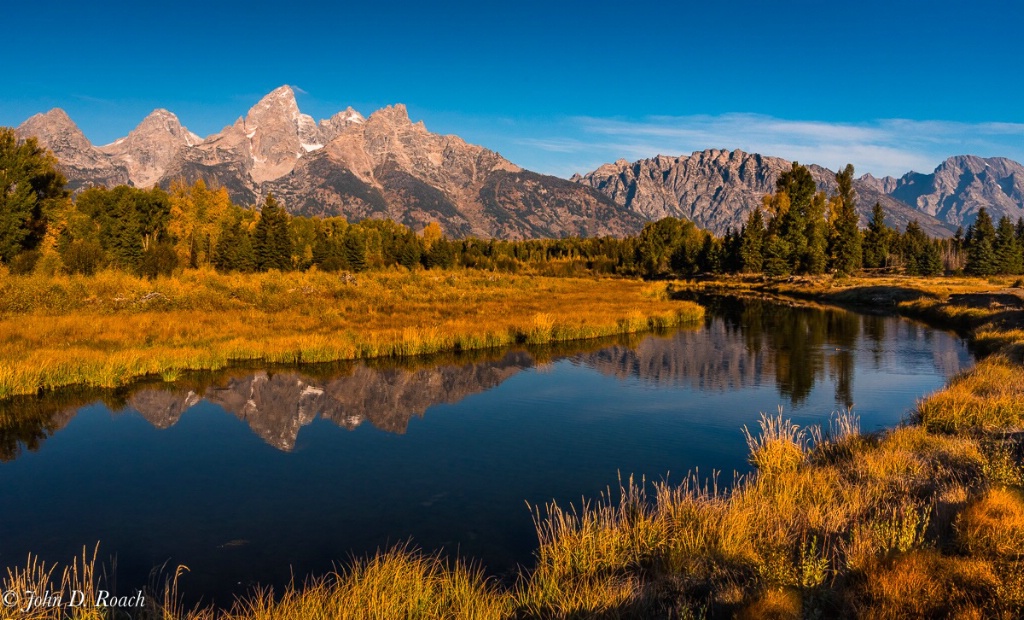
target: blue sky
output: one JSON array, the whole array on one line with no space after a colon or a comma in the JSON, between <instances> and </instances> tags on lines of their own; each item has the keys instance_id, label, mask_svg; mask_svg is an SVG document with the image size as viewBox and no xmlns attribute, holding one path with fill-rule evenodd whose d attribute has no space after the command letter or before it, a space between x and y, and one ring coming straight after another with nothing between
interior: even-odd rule
<instances>
[{"instance_id":1,"label":"blue sky","mask_svg":"<svg viewBox=\"0 0 1024 620\"><path fill-rule=\"evenodd\" d=\"M900 174L908 170L928 171L947 156L966 153L1024 159L1024 3L1016 0L965 2L934 0L845 3L815 2L644 3L628 2L403 3L229 2L94 2L15 3L4 8L5 35L0 38L0 125L18 125L31 114L62 106L96 145L124 135L155 107L171 109L191 131L205 136L234 121L263 95L281 84L295 85L301 109L319 119L350 105L365 114L400 101L432 131L455 134L493 149L525 167L566 177L616 159L685 154L705 148L738 148L836 167L852 160L859 173Z\"/></svg>"}]
</instances>

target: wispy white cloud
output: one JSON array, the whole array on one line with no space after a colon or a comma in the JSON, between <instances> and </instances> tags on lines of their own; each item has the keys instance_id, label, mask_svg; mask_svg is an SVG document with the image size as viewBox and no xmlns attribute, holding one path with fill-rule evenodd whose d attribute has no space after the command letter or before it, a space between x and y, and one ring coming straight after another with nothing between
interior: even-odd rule
<instances>
[{"instance_id":1,"label":"wispy white cloud","mask_svg":"<svg viewBox=\"0 0 1024 620\"><path fill-rule=\"evenodd\" d=\"M653 116L637 120L587 117L573 117L543 129L548 133L540 137L517 136L510 139L520 154L521 164L564 176L593 169L594 162L606 162L621 158L636 159L658 155L683 155L708 148L739 149L809 163L816 163L835 169L852 162L860 175L869 172L877 176L891 175L898 176L910 171L929 172L943 160L954 155L1003 156L1019 160L1024 159L1024 124L999 122L973 123L928 120L886 119L861 123L839 123L781 119L765 115L736 113L713 116Z\"/></svg>"}]
</instances>

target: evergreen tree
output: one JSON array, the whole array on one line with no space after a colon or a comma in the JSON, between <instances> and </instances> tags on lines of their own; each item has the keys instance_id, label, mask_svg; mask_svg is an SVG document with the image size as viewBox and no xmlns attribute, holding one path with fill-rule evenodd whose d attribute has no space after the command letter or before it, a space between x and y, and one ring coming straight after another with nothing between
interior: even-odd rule
<instances>
[{"instance_id":1,"label":"evergreen tree","mask_svg":"<svg viewBox=\"0 0 1024 620\"><path fill-rule=\"evenodd\" d=\"M8 263L20 252L37 248L45 236L50 213L66 195L64 188L66 181L57 169L56 159L33 138L19 142L12 128L0 128L0 262Z\"/></svg>"},{"instance_id":2,"label":"evergreen tree","mask_svg":"<svg viewBox=\"0 0 1024 620\"><path fill-rule=\"evenodd\" d=\"M740 270L749 273L759 273L763 270L764 254L764 247L766 232L761 208L757 207L750 215L746 225L741 234L740 251Z\"/></svg>"},{"instance_id":3,"label":"evergreen tree","mask_svg":"<svg viewBox=\"0 0 1024 620\"><path fill-rule=\"evenodd\" d=\"M397 253L397 262L407 268L411 269L420 263L422 254L422 247L419 238L410 230L399 241Z\"/></svg>"},{"instance_id":4,"label":"evergreen tree","mask_svg":"<svg viewBox=\"0 0 1024 620\"><path fill-rule=\"evenodd\" d=\"M940 248L934 240L930 240L924 247L918 262L921 275L931 276L942 275L944 268Z\"/></svg>"},{"instance_id":5,"label":"evergreen tree","mask_svg":"<svg viewBox=\"0 0 1024 620\"><path fill-rule=\"evenodd\" d=\"M1018 219L1015 229L1017 238L1022 247L1024 247L1024 216Z\"/></svg>"},{"instance_id":6,"label":"evergreen tree","mask_svg":"<svg viewBox=\"0 0 1024 620\"><path fill-rule=\"evenodd\" d=\"M901 254L903 258L905 273L909 275L929 275L929 271L934 272L935 267L933 259L929 254L929 249L933 245L916 220L911 220L908 224L904 233L901 237Z\"/></svg>"},{"instance_id":7,"label":"evergreen tree","mask_svg":"<svg viewBox=\"0 0 1024 620\"><path fill-rule=\"evenodd\" d=\"M885 224L885 214L880 204L876 202L872 212L872 216L867 231L864 236L863 247L863 265L868 268L882 268L888 266L888 261L890 250L891 229Z\"/></svg>"},{"instance_id":8,"label":"evergreen tree","mask_svg":"<svg viewBox=\"0 0 1024 620\"><path fill-rule=\"evenodd\" d=\"M143 249L140 219L130 192L117 190L132 190L125 185L110 192L112 201L106 223L101 232L101 240L111 259L113 265L125 270L135 272L140 268Z\"/></svg>"},{"instance_id":9,"label":"evergreen tree","mask_svg":"<svg viewBox=\"0 0 1024 620\"><path fill-rule=\"evenodd\" d=\"M452 242L443 237L433 241L429 250L421 259L428 269L444 269L452 267L455 262L455 253Z\"/></svg>"},{"instance_id":10,"label":"evergreen tree","mask_svg":"<svg viewBox=\"0 0 1024 620\"><path fill-rule=\"evenodd\" d=\"M1015 228L1008 216L1003 216L1000 220L996 232L995 249L996 271L1001 274L1018 275L1024 272L1024 252L1017 238Z\"/></svg>"},{"instance_id":11,"label":"evergreen tree","mask_svg":"<svg viewBox=\"0 0 1024 620\"><path fill-rule=\"evenodd\" d=\"M824 192L818 192L813 197L807 213L805 230L806 250L799 263L800 272L810 274L820 274L825 272L827 265L827 248L828 240L825 213L826 198Z\"/></svg>"},{"instance_id":12,"label":"evergreen tree","mask_svg":"<svg viewBox=\"0 0 1024 620\"><path fill-rule=\"evenodd\" d=\"M361 226L352 226L346 231L343 246L343 253L345 261L352 270L358 272L365 270L367 267L367 251L366 234Z\"/></svg>"},{"instance_id":13,"label":"evergreen tree","mask_svg":"<svg viewBox=\"0 0 1024 620\"><path fill-rule=\"evenodd\" d=\"M706 234L697 262L701 272L707 274L719 274L723 272L724 253L723 250L723 242L716 239L710 234Z\"/></svg>"},{"instance_id":14,"label":"evergreen tree","mask_svg":"<svg viewBox=\"0 0 1024 620\"><path fill-rule=\"evenodd\" d=\"M856 211L855 194L853 189L854 167L849 163L842 171L835 175L838 186L837 200L834 204L833 227L830 248L831 268L841 274L850 274L860 269L863 261L862 236L859 227L859 216Z\"/></svg>"},{"instance_id":15,"label":"evergreen tree","mask_svg":"<svg viewBox=\"0 0 1024 620\"><path fill-rule=\"evenodd\" d=\"M792 272L791 262L792 250L791 246L783 239L775 234L769 234L766 239L764 249L763 270L764 274L772 277L788 275Z\"/></svg>"},{"instance_id":16,"label":"evergreen tree","mask_svg":"<svg viewBox=\"0 0 1024 620\"><path fill-rule=\"evenodd\" d=\"M991 219L986 209L981 207L974 223L968 230L967 241L967 261L966 272L973 275L992 275L996 273L998 267L995 252L995 230Z\"/></svg>"},{"instance_id":17,"label":"evergreen tree","mask_svg":"<svg viewBox=\"0 0 1024 620\"><path fill-rule=\"evenodd\" d=\"M223 225L214 250L213 263L217 270L227 272L233 271L248 272L256 271L256 259L250 234L246 231L238 217L227 221Z\"/></svg>"},{"instance_id":18,"label":"evergreen tree","mask_svg":"<svg viewBox=\"0 0 1024 620\"><path fill-rule=\"evenodd\" d=\"M266 271L271 269L288 270L292 268L292 243L288 226L288 215L271 194L267 198L261 210L260 217L254 230L253 243L257 270Z\"/></svg>"},{"instance_id":19,"label":"evergreen tree","mask_svg":"<svg viewBox=\"0 0 1024 620\"><path fill-rule=\"evenodd\" d=\"M787 258L790 271L802 272L807 271L806 260L817 253L817 248L811 248L809 253L807 234L816 185L808 169L793 161L792 169L783 173L777 181L777 194L785 194L788 198L788 208L779 210L777 230L778 234L789 248L790 254ZM816 223L812 223L810 228L813 232ZM776 244L776 249L783 247Z\"/></svg>"}]
</instances>

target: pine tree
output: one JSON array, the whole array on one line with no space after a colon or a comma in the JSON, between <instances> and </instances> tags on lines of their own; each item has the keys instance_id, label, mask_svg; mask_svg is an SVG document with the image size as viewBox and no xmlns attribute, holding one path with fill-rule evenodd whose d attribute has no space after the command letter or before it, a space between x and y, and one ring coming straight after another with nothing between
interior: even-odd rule
<instances>
[{"instance_id":1,"label":"pine tree","mask_svg":"<svg viewBox=\"0 0 1024 620\"><path fill-rule=\"evenodd\" d=\"M366 235L360 226L352 226L346 231L343 246L343 254L346 262L351 269L357 272L367 269L367 252Z\"/></svg>"},{"instance_id":2,"label":"pine tree","mask_svg":"<svg viewBox=\"0 0 1024 620\"><path fill-rule=\"evenodd\" d=\"M749 273L759 273L763 270L764 254L764 243L766 235L763 216L761 208L757 207L750 215L741 236L740 249L740 270Z\"/></svg>"},{"instance_id":3,"label":"pine tree","mask_svg":"<svg viewBox=\"0 0 1024 620\"><path fill-rule=\"evenodd\" d=\"M1001 274L1018 275L1024 272L1024 254L1018 241L1015 228L1008 216L1003 216L1000 220L996 232L995 249L996 271Z\"/></svg>"},{"instance_id":4,"label":"pine tree","mask_svg":"<svg viewBox=\"0 0 1024 620\"><path fill-rule=\"evenodd\" d=\"M400 240L398 244L397 258L397 262L407 268L411 269L420 263L422 253L422 249L420 240L412 231L408 231Z\"/></svg>"},{"instance_id":5,"label":"pine tree","mask_svg":"<svg viewBox=\"0 0 1024 620\"><path fill-rule=\"evenodd\" d=\"M271 269L288 270L292 268L292 245L288 223L288 215L271 194L267 198L261 210L260 217L254 230L253 241L257 270L266 271Z\"/></svg>"},{"instance_id":6,"label":"pine tree","mask_svg":"<svg viewBox=\"0 0 1024 620\"><path fill-rule=\"evenodd\" d=\"M736 273L742 270L741 253L744 228L742 225L739 231L734 231L731 226L727 230L726 236L723 240L723 271L729 273Z\"/></svg>"},{"instance_id":7,"label":"pine tree","mask_svg":"<svg viewBox=\"0 0 1024 620\"><path fill-rule=\"evenodd\" d=\"M45 236L50 212L66 197L65 179L57 169L56 159L32 138L20 142L11 128L0 128L0 262L9 263L19 252L36 249Z\"/></svg>"},{"instance_id":8,"label":"pine tree","mask_svg":"<svg viewBox=\"0 0 1024 620\"><path fill-rule=\"evenodd\" d=\"M850 163L841 171L835 175L838 186L837 201L833 204L836 211L833 217L833 228L830 248L831 268L841 274L850 274L861 268L863 261L862 236L859 227L859 216L856 211L855 194L853 189L854 167Z\"/></svg>"},{"instance_id":9,"label":"pine tree","mask_svg":"<svg viewBox=\"0 0 1024 620\"><path fill-rule=\"evenodd\" d=\"M820 274L825 272L828 263L827 254L828 242L827 225L825 219L826 198L824 192L818 192L813 197L807 212L804 238L807 244L804 256L800 260L800 273L815 274Z\"/></svg>"},{"instance_id":10,"label":"pine tree","mask_svg":"<svg viewBox=\"0 0 1024 620\"><path fill-rule=\"evenodd\" d=\"M224 222L214 250L213 263L217 270L227 272L233 271L250 272L256 270L256 260L250 235L243 227L241 221L237 219Z\"/></svg>"},{"instance_id":11,"label":"pine tree","mask_svg":"<svg viewBox=\"0 0 1024 620\"><path fill-rule=\"evenodd\" d=\"M998 267L995 252L995 231L992 221L985 208L981 208L974 223L968 230L967 241L967 263L965 271L973 275L992 275L996 273Z\"/></svg>"},{"instance_id":12,"label":"pine tree","mask_svg":"<svg viewBox=\"0 0 1024 620\"><path fill-rule=\"evenodd\" d=\"M724 255L722 242L716 239L711 234L707 234L698 257L697 263L701 272L708 274L720 274L723 270Z\"/></svg>"},{"instance_id":13,"label":"pine tree","mask_svg":"<svg viewBox=\"0 0 1024 620\"><path fill-rule=\"evenodd\" d=\"M930 257L926 255L931 244L929 239L916 220L911 220L908 224L904 233L901 238L901 253L903 258L905 273L909 275L925 275L929 269L934 269L934 265L928 265Z\"/></svg>"},{"instance_id":14,"label":"pine tree","mask_svg":"<svg viewBox=\"0 0 1024 620\"><path fill-rule=\"evenodd\" d=\"M788 198L788 208L779 211L778 234L789 248L790 253L787 259L791 271L801 272L806 271L806 261L808 257L808 240L807 236L810 212L816 189L816 185L808 169L793 161L792 169L783 173L777 181L777 194L785 194ZM812 255L816 249L811 249Z\"/></svg>"},{"instance_id":15,"label":"pine tree","mask_svg":"<svg viewBox=\"0 0 1024 620\"><path fill-rule=\"evenodd\" d=\"M941 275L944 269L941 252L939 247L934 240L930 240L924 247L919 260L919 268L922 275L930 276Z\"/></svg>"},{"instance_id":16,"label":"pine tree","mask_svg":"<svg viewBox=\"0 0 1024 620\"><path fill-rule=\"evenodd\" d=\"M764 249L763 271L766 275L774 277L788 275L792 272L791 260L792 252L792 246L776 234L769 234L766 239Z\"/></svg>"},{"instance_id":17,"label":"pine tree","mask_svg":"<svg viewBox=\"0 0 1024 620\"><path fill-rule=\"evenodd\" d=\"M110 193L110 202L106 221L108 225L103 227L101 240L111 259L113 265L125 270L135 272L140 268L143 250L141 226L139 220L139 215L129 192L120 190L131 190L126 186L120 186Z\"/></svg>"},{"instance_id":18,"label":"pine tree","mask_svg":"<svg viewBox=\"0 0 1024 620\"><path fill-rule=\"evenodd\" d=\"M891 231L885 223L885 214L880 204L876 202L872 214L868 229L864 236L863 247L863 263L865 268L882 268L888 266L888 259L891 249L890 245Z\"/></svg>"}]
</instances>

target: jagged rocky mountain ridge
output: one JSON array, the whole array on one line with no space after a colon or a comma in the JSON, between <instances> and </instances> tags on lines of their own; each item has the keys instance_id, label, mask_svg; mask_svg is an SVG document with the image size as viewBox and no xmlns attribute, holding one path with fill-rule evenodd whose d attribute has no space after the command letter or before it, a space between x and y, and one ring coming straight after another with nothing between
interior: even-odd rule
<instances>
[{"instance_id":1,"label":"jagged rocky mountain ridge","mask_svg":"<svg viewBox=\"0 0 1024 620\"><path fill-rule=\"evenodd\" d=\"M622 159L584 175L575 175L571 180L597 189L620 205L653 220L668 216L682 217L693 221L699 226L723 235L729 228L739 230L753 209L762 204L762 197L774 191L780 174L791 168L792 162L780 158L745 152L711 149L679 157L660 156L631 163ZM902 228L912 219L916 219L931 236L950 236L955 228L890 196L883 185L866 176L854 182L862 225L866 225L873 205L879 201L887 215L887 223ZM820 189L833 193L836 189L835 172L811 163L809 168Z\"/></svg>"},{"instance_id":2,"label":"jagged rocky mountain ridge","mask_svg":"<svg viewBox=\"0 0 1024 620\"><path fill-rule=\"evenodd\" d=\"M150 114L129 135L106 146L94 147L67 115L58 109L31 117L17 129L20 136L35 136L56 154L73 190L95 185L168 186L174 179L199 180L227 188L235 202L254 205L272 191L293 214L342 215L352 220L384 216L416 228L437 220L450 235L513 238L557 237L569 235L622 235L637 232L645 222L669 215L686 218L718 234L738 228L791 162L780 158L744 152L710 149L679 157L660 156L631 163L623 159L567 180L526 171L494 152L456 137L430 133L422 122L412 123L404 105L389 106L365 117L350 108L318 122L300 111L291 88L285 85L269 93L233 124L204 139L185 129L173 113L160 109ZM1008 159L961 156L947 159L931 174L909 173L900 178L863 176L854 182L863 225L876 201L885 208L889 224L902 228L913 218L932 236L950 236L958 225L969 226L983 205L996 217L1024 217L1024 167ZM808 166L822 190L835 190L834 172L813 164Z\"/></svg>"},{"instance_id":3,"label":"jagged rocky mountain ridge","mask_svg":"<svg viewBox=\"0 0 1024 620\"><path fill-rule=\"evenodd\" d=\"M168 110L156 110L126 137L103 147L94 147L65 113L58 109L30 118L16 130L22 137L35 136L56 154L73 190L93 185L167 186L176 179L225 187L238 204L255 204L273 192L292 213L312 215L342 215L354 220L370 217L386 217L416 228L437 220L450 235L515 238L579 235L623 235L639 230L644 220L592 189L561 179L526 171L486 148L466 143L461 138L430 133L422 122L412 123L404 105L388 106L365 118L351 107L319 122L300 112L292 89L285 85L268 94L233 124L203 140L190 132Z\"/></svg>"}]
</instances>

